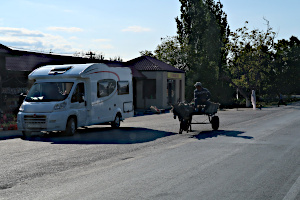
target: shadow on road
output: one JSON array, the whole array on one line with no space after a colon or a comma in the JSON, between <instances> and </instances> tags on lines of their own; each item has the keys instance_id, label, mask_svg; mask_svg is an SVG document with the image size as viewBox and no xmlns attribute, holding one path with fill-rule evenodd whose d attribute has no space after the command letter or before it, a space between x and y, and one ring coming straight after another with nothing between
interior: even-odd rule
<instances>
[{"instance_id":1,"label":"shadow on road","mask_svg":"<svg viewBox=\"0 0 300 200\"><path fill-rule=\"evenodd\" d=\"M12 133L2 135L0 131L0 141L3 140L7 140L11 139L20 138L22 137L22 134L18 132L14 132Z\"/></svg>"},{"instance_id":2,"label":"shadow on road","mask_svg":"<svg viewBox=\"0 0 300 200\"><path fill-rule=\"evenodd\" d=\"M239 131L223 130L220 130L216 131L203 131L201 132L197 135L193 135L192 138L197 138L198 140L202 140L204 139L216 137L220 135L230 137L234 137L246 139L253 139L253 137L249 136L240 136L245 132Z\"/></svg>"},{"instance_id":3,"label":"shadow on road","mask_svg":"<svg viewBox=\"0 0 300 200\"><path fill-rule=\"evenodd\" d=\"M32 141L49 142L53 144L126 144L143 143L153 141L159 138L170 136L176 133L154 130L145 128L139 128L123 127L118 129L114 129L105 127L101 128L97 128L79 129L74 136L62 136L58 133L54 133L41 135L33 135L32 137L25 139Z\"/></svg>"}]
</instances>

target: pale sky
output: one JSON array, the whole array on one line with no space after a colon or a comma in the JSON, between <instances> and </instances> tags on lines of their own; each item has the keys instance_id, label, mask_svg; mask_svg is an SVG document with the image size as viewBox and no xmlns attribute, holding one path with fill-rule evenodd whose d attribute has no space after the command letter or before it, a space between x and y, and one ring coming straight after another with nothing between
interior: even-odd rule
<instances>
[{"instance_id":1,"label":"pale sky","mask_svg":"<svg viewBox=\"0 0 300 200\"><path fill-rule=\"evenodd\" d=\"M224 6L224 10L227 14L228 18L228 22L232 32L239 28L243 27L245 21L249 21L248 28L252 29L257 28L261 30L266 30L266 23L263 18L267 19L270 25L273 29L278 34L276 39L289 39L292 35L298 37L300 40L300 28L299 24L300 18L300 14L299 10L300 6L300 0L220 0Z\"/></svg>"},{"instance_id":2,"label":"pale sky","mask_svg":"<svg viewBox=\"0 0 300 200\"><path fill-rule=\"evenodd\" d=\"M180 15L180 4L178 0L153 0L149 1L141 0L91 0L87 1L71 0L0 0L0 43L7 46L30 51L35 51L47 53L51 51L56 54L73 54L77 51L91 51L104 54L106 59L112 57L119 56L125 61L135 58L139 56L139 51L146 50L153 51L160 42L162 37L177 35L176 34L177 29L175 21L175 17ZM232 31L243 26L245 21L249 21L248 27L251 29L255 28L266 29L264 17L269 20L271 25L278 34L277 39L287 39L293 35L299 38L300 28L297 23L300 19L300 13L298 9L300 5L300 1L296 0L221 0L224 6L224 10L227 14L230 27Z\"/></svg>"}]
</instances>

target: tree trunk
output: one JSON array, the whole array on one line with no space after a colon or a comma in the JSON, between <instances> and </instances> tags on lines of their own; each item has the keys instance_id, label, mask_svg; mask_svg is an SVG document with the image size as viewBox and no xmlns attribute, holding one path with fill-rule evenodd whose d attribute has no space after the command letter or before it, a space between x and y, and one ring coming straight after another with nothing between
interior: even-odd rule
<instances>
[{"instance_id":1,"label":"tree trunk","mask_svg":"<svg viewBox=\"0 0 300 200\"><path fill-rule=\"evenodd\" d=\"M245 97L246 101L246 106L247 108L251 106L251 103L249 97Z\"/></svg>"},{"instance_id":2,"label":"tree trunk","mask_svg":"<svg viewBox=\"0 0 300 200\"><path fill-rule=\"evenodd\" d=\"M251 106L251 102L249 97L250 95L240 87L233 82L230 78L231 77L225 76L224 76L220 79L228 81L230 83L235 87L237 88L239 93L245 98L246 102L246 107L250 107Z\"/></svg>"}]
</instances>

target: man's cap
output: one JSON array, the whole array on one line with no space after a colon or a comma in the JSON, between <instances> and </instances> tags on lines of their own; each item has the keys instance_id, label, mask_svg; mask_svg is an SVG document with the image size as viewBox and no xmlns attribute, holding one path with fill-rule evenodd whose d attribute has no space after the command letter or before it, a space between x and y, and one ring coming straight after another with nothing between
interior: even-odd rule
<instances>
[{"instance_id":1,"label":"man's cap","mask_svg":"<svg viewBox=\"0 0 300 200\"><path fill-rule=\"evenodd\" d=\"M195 86L194 84L195 87L200 86L202 87L202 83L200 82L196 82Z\"/></svg>"}]
</instances>

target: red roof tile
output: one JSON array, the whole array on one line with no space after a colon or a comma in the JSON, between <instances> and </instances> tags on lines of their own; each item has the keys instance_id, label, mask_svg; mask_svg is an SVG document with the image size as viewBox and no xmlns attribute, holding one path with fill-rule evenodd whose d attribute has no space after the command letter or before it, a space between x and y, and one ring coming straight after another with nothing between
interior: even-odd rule
<instances>
[{"instance_id":1,"label":"red roof tile","mask_svg":"<svg viewBox=\"0 0 300 200\"><path fill-rule=\"evenodd\" d=\"M148 56L142 56L137 58L136 58L127 62L129 64L134 66L137 70L142 71L164 71L173 72L184 73L184 71L176 68L170 65L155 58Z\"/></svg>"}]
</instances>

